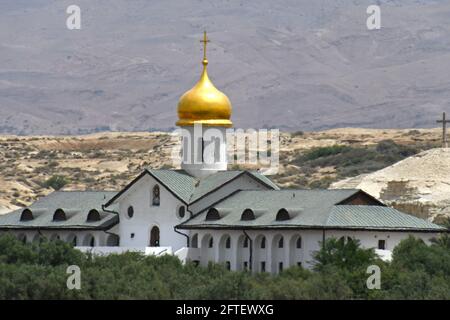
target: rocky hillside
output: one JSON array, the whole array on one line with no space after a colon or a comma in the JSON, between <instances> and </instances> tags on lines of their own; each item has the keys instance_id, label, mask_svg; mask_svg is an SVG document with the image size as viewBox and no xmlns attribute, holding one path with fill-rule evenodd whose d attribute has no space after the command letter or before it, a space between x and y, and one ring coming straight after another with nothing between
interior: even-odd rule
<instances>
[{"instance_id":1,"label":"rocky hillside","mask_svg":"<svg viewBox=\"0 0 450 320\"><path fill-rule=\"evenodd\" d=\"M380 199L384 202L401 210L423 218L430 218L436 221L444 221L444 219L450 217L450 149L446 148L437 148L427 150L398 162L393 165L372 173L346 179L332 184L331 188L345 188L354 187L359 188Z\"/></svg>"},{"instance_id":2,"label":"rocky hillside","mask_svg":"<svg viewBox=\"0 0 450 320\"><path fill-rule=\"evenodd\" d=\"M39 197L60 188L69 189L93 189L118 190L132 180L144 167L161 168L172 168L171 154L172 148L178 144L168 133L160 132L150 133L102 133L80 136L0 136L0 179L0 211L4 211L20 206L26 206ZM287 188L322 188L342 179L376 171L412 155L439 145L440 133L439 129L402 130L347 129L336 129L320 132L298 132L281 134L280 149L280 166L278 174L271 177L281 186Z\"/></svg>"},{"instance_id":3,"label":"rocky hillside","mask_svg":"<svg viewBox=\"0 0 450 320\"><path fill-rule=\"evenodd\" d=\"M208 56L210 61L210 75L215 84L229 96L234 106L233 119L237 127L276 127L284 131L305 130L321 130L339 127L399 128L432 127L441 111L450 111L450 2L446 0L265 0L256 1L202 0L178 1L154 0L77 0L82 16L82 30L70 31L66 28L66 8L75 2L67 0L1 0L0 8L0 134L82 134L108 130L117 131L146 131L172 128L176 120L176 107L179 96L194 84L200 73L201 48L199 40L204 29L208 29L211 40ZM381 5L382 30L368 31L366 27L366 7L373 4Z\"/></svg>"}]
</instances>

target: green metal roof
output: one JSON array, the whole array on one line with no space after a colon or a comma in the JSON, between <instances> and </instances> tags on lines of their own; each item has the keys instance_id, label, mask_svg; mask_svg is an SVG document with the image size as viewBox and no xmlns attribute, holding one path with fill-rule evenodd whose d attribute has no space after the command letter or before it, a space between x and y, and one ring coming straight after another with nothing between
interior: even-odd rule
<instances>
[{"instance_id":1,"label":"green metal roof","mask_svg":"<svg viewBox=\"0 0 450 320\"><path fill-rule=\"evenodd\" d=\"M270 189L279 189L270 179L259 173L248 171L220 171L200 179L193 177L183 170L147 169L145 171L112 198L105 206L109 206L135 183L147 173L154 177L177 197L187 204L190 204L194 202L231 181L239 176L247 174L269 188Z\"/></svg>"},{"instance_id":2,"label":"green metal roof","mask_svg":"<svg viewBox=\"0 0 450 320\"><path fill-rule=\"evenodd\" d=\"M120 222L117 214L103 211L102 206L107 200L113 196L117 192L97 191L56 191L40 199L27 208L33 213L34 219L27 221L21 221L20 218L22 213L25 208L14 211L0 216L0 229L5 228L15 228L20 229L37 228L50 229L54 228L65 229L107 229ZM63 221L53 221L53 215L57 209L64 209L67 219ZM93 209L97 210L100 215L100 221L87 221L88 212ZM116 207L108 209L113 211Z\"/></svg>"},{"instance_id":3,"label":"green metal roof","mask_svg":"<svg viewBox=\"0 0 450 320\"><path fill-rule=\"evenodd\" d=\"M333 207L331 211L326 225L329 227L339 227L356 228L365 227L385 229L393 228L398 229L446 229L428 221L399 211L393 208L377 206L351 205L339 205Z\"/></svg>"},{"instance_id":4,"label":"green metal roof","mask_svg":"<svg viewBox=\"0 0 450 320\"><path fill-rule=\"evenodd\" d=\"M161 181L166 187L174 193L186 203L188 203L191 196L194 191L198 181L183 170L161 170L147 169L147 171L157 179Z\"/></svg>"},{"instance_id":5,"label":"green metal roof","mask_svg":"<svg viewBox=\"0 0 450 320\"><path fill-rule=\"evenodd\" d=\"M442 230L443 228L424 220L407 215L394 209L382 206L342 205L338 204L361 191L356 189L337 189L333 190L279 190L257 191L240 191L213 206L221 213L221 219L212 221L206 221L206 210L195 216L186 222L178 226L181 229L214 228L238 228L242 229L261 228L331 228L344 229L351 228L374 229L387 229ZM245 209L252 209L256 219L248 221L241 221L241 215ZM290 219L282 221L276 221L276 216L279 210L284 208L290 213Z\"/></svg>"}]
</instances>

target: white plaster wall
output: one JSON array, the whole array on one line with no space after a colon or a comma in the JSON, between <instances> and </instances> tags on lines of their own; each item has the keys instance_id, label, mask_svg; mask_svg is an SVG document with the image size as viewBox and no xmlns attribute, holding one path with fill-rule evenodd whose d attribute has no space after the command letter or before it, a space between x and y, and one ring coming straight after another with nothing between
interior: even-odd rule
<instances>
[{"instance_id":1,"label":"white plaster wall","mask_svg":"<svg viewBox=\"0 0 450 320\"><path fill-rule=\"evenodd\" d=\"M174 226L188 219L190 213L186 212L184 219L179 219L177 213L179 206L184 204L171 193L162 185L157 182L153 177L146 175L131 187L119 200L120 224L119 223L120 246L127 247L148 247L150 244L150 232L153 226L157 226L160 230L160 246L172 247L174 252L187 245L187 238L174 231ZM152 206L152 190L156 183L160 188L160 206ZM134 207L134 214L132 218L129 218L127 213L129 205ZM130 238L132 233L134 233L134 238Z\"/></svg>"},{"instance_id":2,"label":"white plaster wall","mask_svg":"<svg viewBox=\"0 0 450 320\"><path fill-rule=\"evenodd\" d=\"M252 256L253 263L252 267L253 271L259 272L261 268L261 262L266 261L266 272L277 273L279 266L279 262L283 262L283 269L297 265L299 261L305 269L313 267L313 256L316 251L320 250L321 243L324 235L322 230L318 229L316 230L287 230L283 231L271 230L250 230L246 232L252 240L253 249ZM243 231L239 230L201 230L197 231L191 230L190 235L198 234L199 244L199 249L194 249L190 248L187 255L187 259L200 261L202 265L207 265L208 261L212 261L218 263L224 263L229 260L232 270L242 270L243 261L249 261L249 248L238 247L239 244L238 239L243 236ZM427 244L431 238L439 235L435 233L404 232L347 231L332 231L329 230L325 231L325 238L339 238L343 236L350 237L360 240L363 248L377 248L379 239L385 239L387 250L392 251L394 247L398 245L401 240L406 239L409 235L423 239ZM225 249L220 244L220 239L228 234L232 240L230 249ZM202 244L207 243L202 240L210 236L213 236L213 248L202 248ZM263 235L266 239L266 249L260 248L260 241L258 241ZM302 239L302 244L300 249L296 249L296 240L299 235ZM284 243L283 248L278 248L278 241L280 236L284 236Z\"/></svg>"},{"instance_id":3,"label":"white plaster wall","mask_svg":"<svg viewBox=\"0 0 450 320\"><path fill-rule=\"evenodd\" d=\"M322 232L318 230L288 231L281 232L277 231L250 230L246 232L252 240L253 249L252 256L253 264L252 269L259 272L261 260L266 262L266 272L270 272L274 273L278 272L278 262L283 262L283 268L296 265L299 261L307 268L311 267L312 253L320 249L319 243L322 239ZM198 231L190 231L190 237L198 233L199 245L197 249L190 248L187 257L190 260L195 260L200 261L202 265L207 265L208 261L220 263L230 262L231 270L242 270L244 261L249 261L250 249L237 246L244 244L238 242L238 239L244 235L243 230L200 230ZM227 235L231 236L231 249L225 250L220 244L220 239ZM278 248L278 245L272 246L275 235L282 235L284 238L284 244L283 248ZM261 249L255 240L262 236L266 236L266 249ZM210 236L213 236L213 248L202 248L202 244L207 244L207 241L202 241ZM302 236L302 249L297 249L291 239L295 239L299 236Z\"/></svg>"},{"instance_id":4,"label":"white plaster wall","mask_svg":"<svg viewBox=\"0 0 450 320\"><path fill-rule=\"evenodd\" d=\"M438 237L438 233L411 232L402 232L370 231L326 231L326 238L332 238L330 237L339 238L345 236L351 237L360 240L362 247L367 248L378 248L378 240L385 240L386 246L386 250L392 251L402 240L406 239L410 235L423 240L429 244L431 238Z\"/></svg>"}]
</instances>

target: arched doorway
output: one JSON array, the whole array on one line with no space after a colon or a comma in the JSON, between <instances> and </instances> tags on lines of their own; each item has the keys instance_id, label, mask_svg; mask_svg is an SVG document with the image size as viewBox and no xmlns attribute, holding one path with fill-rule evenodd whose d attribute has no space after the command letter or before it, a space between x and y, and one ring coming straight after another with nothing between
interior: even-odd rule
<instances>
[{"instance_id":1,"label":"arched doorway","mask_svg":"<svg viewBox=\"0 0 450 320\"><path fill-rule=\"evenodd\" d=\"M151 229L150 236L150 247L159 247L160 245L160 231L158 227L156 226L155 226Z\"/></svg>"},{"instance_id":2,"label":"arched doorway","mask_svg":"<svg viewBox=\"0 0 450 320\"><path fill-rule=\"evenodd\" d=\"M289 265L291 266L295 265L300 266L302 266L303 258L303 246L302 239L301 235L297 234L295 234L291 239L289 246L289 252L290 260Z\"/></svg>"},{"instance_id":3,"label":"arched doorway","mask_svg":"<svg viewBox=\"0 0 450 320\"><path fill-rule=\"evenodd\" d=\"M280 234L277 235L273 237L272 244L271 260L272 264L272 273L278 273L282 271L286 266L285 251L286 253L284 237Z\"/></svg>"},{"instance_id":4,"label":"arched doorway","mask_svg":"<svg viewBox=\"0 0 450 320\"><path fill-rule=\"evenodd\" d=\"M202 238L200 245L201 251L201 263L203 266L207 266L209 261L214 261L214 248L215 244L214 243L214 239L211 234L205 234Z\"/></svg>"},{"instance_id":5,"label":"arched doorway","mask_svg":"<svg viewBox=\"0 0 450 320\"><path fill-rule=\"evenodd\" d=\"M83 242L83 246L90 247L94 247L96 243L95 238L93 235L89 234L87 234L84 239Z\"/></svg>"}]
</instances>

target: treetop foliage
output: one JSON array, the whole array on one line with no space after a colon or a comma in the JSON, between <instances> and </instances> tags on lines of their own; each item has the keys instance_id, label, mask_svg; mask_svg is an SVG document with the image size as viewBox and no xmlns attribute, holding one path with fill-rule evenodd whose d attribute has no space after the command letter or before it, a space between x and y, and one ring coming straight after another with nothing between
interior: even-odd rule
<instances>
[{"instance_id":1,"label":"treetop foliage","mask_svg":"<svg viewBox=\"0 0 450 320\"><path fill-rule=\"evenodd\" d=\"M321 250L314 254L314 270L307 270L300 267L292 267L275 276L265 273L255 274L229 271L222 265L211 263L204 268L191 263L182 264L176 257L167 255L159 257L147 256L137 253L112 254L107 256L94 256L82 253L63 241L51 241L44 240L39 243L25 244L8 234L0 237L0 299L450 299L450 249L446 240L438 239L431 245L426 245L423 241L411 237L401 242L394 250L392 263L387 263L379 260L372 249L362 249L358 241L351 239L328 239ZM381 290L368 290L365 282L369 276L366 269L370 265L378 265L381 270ZM68 276L66 272L68 265L78 265L81 271L81 290L69 290L66 285Z\"/></svg>"}]
</instances>

